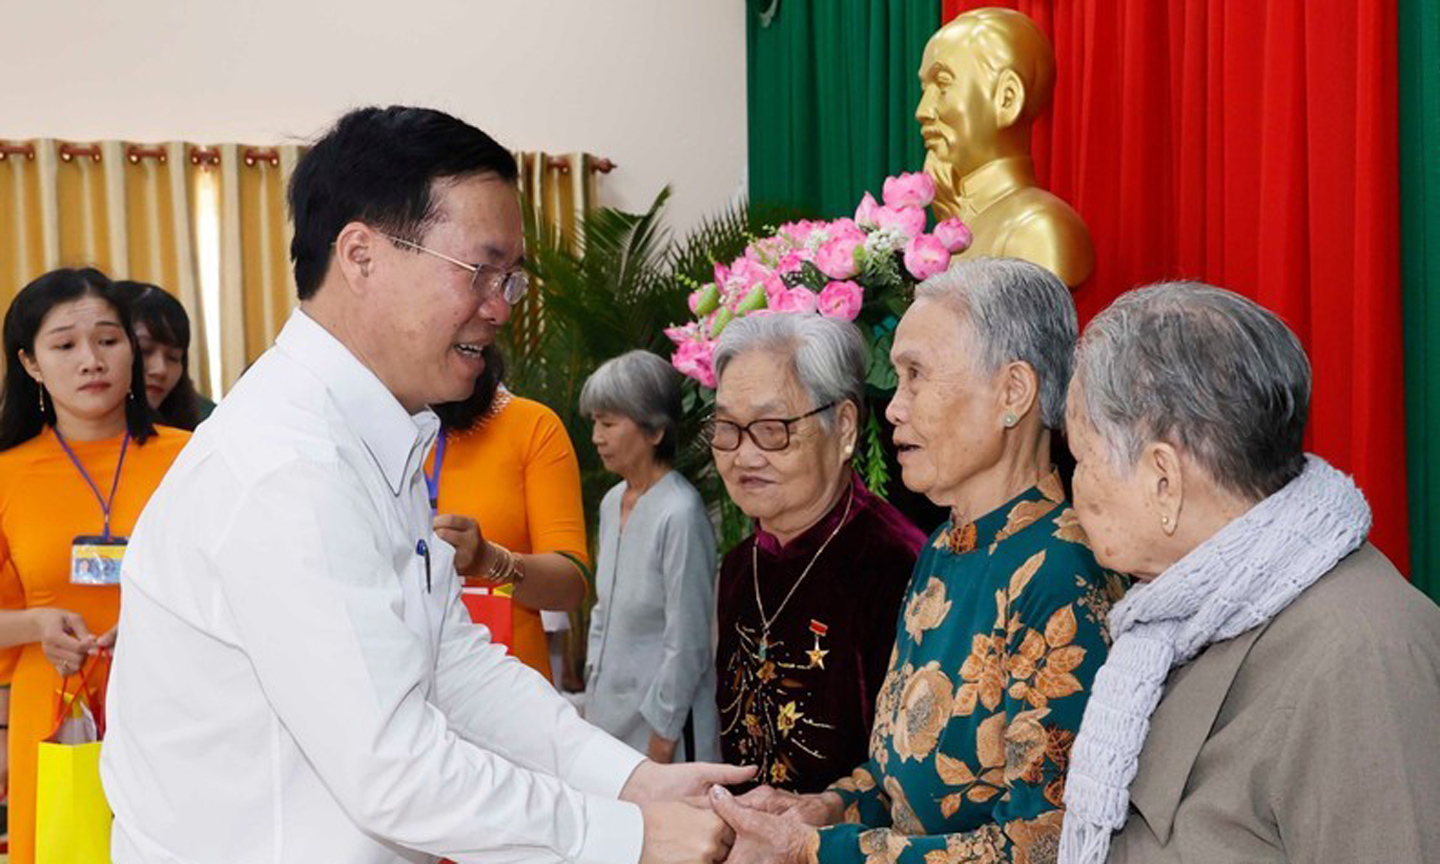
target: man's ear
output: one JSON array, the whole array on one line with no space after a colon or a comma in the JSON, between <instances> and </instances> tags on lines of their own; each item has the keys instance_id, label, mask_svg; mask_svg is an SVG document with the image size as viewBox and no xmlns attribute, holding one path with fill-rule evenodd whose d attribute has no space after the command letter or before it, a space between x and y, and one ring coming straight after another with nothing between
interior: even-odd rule
<instances>
[{"instance_id":1,"label":"man's ear","mask_svg":"<svg viewBox=\"0 0 1440 864\"><path fill-rule=\"evenodd\" d=\"M364 293L366 285L377 265L376 255L379 243L388 241L364 222L352 221L342 228L335 241L335 261L351 290Z\"/></svg>"},{"instance_id":2,"label":"man's ear","mask_svg":"<svg viewBox=\"0 0 1440 864\"><path fill-rule=\"evenodd\" d=\"M1008 128L1016 123L1024 110L1026 95L1024 80L1012 69L1007 68L999 74L993 96L993 109L995 113L998 128L1003 129Z\"/></svg>"}]
</instances>

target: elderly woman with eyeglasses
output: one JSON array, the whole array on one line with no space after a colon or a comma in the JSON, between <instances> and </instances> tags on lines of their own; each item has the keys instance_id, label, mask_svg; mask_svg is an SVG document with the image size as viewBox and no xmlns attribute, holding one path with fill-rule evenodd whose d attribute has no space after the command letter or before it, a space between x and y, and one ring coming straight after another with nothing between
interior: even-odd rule
<instances>
[{"instance_id":1,"label":"elderly woman with eyeglasses","mask_svg":"<svg viewBox=\"0 0 1440 864\"><path fill-rule=\"evenodd\" d=\"M869 755L851 775L818 795L794 795L761 787L738 800L719 789L711 804L738 834L728 864L1003 862L1053 862L1060 834L1068 754L1096 673L1107 654L1105 618L1115 587L1093 557L1051 462L1052 435L1061 427L1077 324L1074 304L1064 284L1038 265L1012 259L978 259L957 264L922 284L897 329L891 353L900 384L886 414L894 422L904 484L952 512L916 563L876 710Z\"/></svg>"},{"instance_id":2,"label":"elderly woman with eyeglasses","mask_svg":"<svg viewBox=\"0 0 1440 864\"><path fill-rule=\"evenodd\" d=\"M759 780L782 789L820 791L864 758L877 694L893 642L898 608L924 535L891 506L869 491L849 465L864 416L864 349L852 324L811 313L785 313L750 317L732 322L722 335L714 357L718 381L715 414L706 431L715 462L733 502L756 522L754 532L725 556L721 569L718 602L719 645L716 658L723 758L728 762L759 766Z\"/></svg>"}]
</instances>

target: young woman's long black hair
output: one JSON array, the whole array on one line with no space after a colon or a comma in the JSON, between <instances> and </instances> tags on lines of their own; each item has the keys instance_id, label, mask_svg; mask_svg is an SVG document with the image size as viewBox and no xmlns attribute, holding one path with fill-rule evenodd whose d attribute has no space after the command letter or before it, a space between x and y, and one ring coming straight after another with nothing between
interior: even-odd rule
<instances>
[{"instance_id":1,"label":"young woman's long black hair","mask_svg":"<svg viewBox=\"0 0 1440 864\"><path fill-rule=\"evenodd\" d=\"M152 417L143 388L143 362L126 305L116 297L111 280L95 268L54 270L39 277L24 287L12 301L4 317L3 336L6 369L0 403L0 451L7 450L33 438L55 422L53 402L47 399L42 412L39 386L24 368L19 356L22 350L33 357L35 352L35 338L45 317L58 305L86 297L97 297L105 301L115 310L132 348L132 357L130 389L125 402L126 425L131 437L140 445L155 432ZM138 395L135 390L138 381L142 386Z\"/></svg>"},{"instance_id":2,"label":"young woman's long black hair","mask_svg":"<svg viewBox=\"0 0 1440 864\"><path fill-rule=\"evenodd\" d=\"M500 350L492 344L481 350L485 363L485 369L478 378L471 396L465 400L431 406L441 421L443 432L465 432L474 427L490 410L493 405L506 370L506 363Z\"/></svg>"},{"instance_id":3,"label":"young woman's long black hair","mask_svg":"<svg viewBox=\"0 0 1440 864\"><path fill-rule=\"evenodd\" d=\"M170 426L193 431L201 420L199 397L188 369L188 356L191 339L190 322L185 309L178 299L158 286L146 283L118 279L112 284L117 296L128 306L133 325L144 325L152 341L180 350L182 356L180 377L174 387L156 409L160 422Z\"/></svg>"}]
</instances>

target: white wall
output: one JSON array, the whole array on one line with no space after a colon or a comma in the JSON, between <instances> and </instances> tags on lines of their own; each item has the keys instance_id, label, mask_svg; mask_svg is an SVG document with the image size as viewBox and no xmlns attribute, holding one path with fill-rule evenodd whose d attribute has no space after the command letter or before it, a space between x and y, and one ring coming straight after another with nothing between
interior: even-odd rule
<instances>
[{"instance_id":1,"label":"white wall","mask_svg":"<svg viewBox=\"0 0 1440 864\"><path fill-rule=\"evenodd\" d=\"M679 230L726 204L743 184L746 155L744 0L253 0L3 0L0 4L0 138L58 137L72 139L183 140L264 144L311 137L349 106L397 102L428 104L450 111L485 129L512 149L589 152L614 159L619 168L600 180L602 203L642 210L665 183L673 185L670 221Z\"/></svg>"}]
</instances>

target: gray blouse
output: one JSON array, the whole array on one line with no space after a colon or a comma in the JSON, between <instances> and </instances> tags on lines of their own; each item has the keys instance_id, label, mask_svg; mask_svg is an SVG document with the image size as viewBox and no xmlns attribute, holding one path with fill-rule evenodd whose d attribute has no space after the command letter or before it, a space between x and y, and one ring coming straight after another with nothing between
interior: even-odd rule
<instances>
[{"instance_id":1,"label":"gray blouse","mask_svg":"<svg viewBox=\"0 0 1440 864\"><path fill-rule=\"evenodd\" d=\"M712 645L716 551L714 533L699 493L673 469L640 497L621 531L621 500L627 485L623 481L608 491L600 507L599 540L595 572L598 600L591 617L586 668L585 718L644 754L652 731L667 739L680 740L687 718L693 714L696 753L684 753L683 740L675 758L718 760L718 725Z\"/></svg>"}]
</instances>

